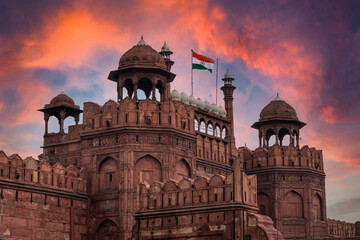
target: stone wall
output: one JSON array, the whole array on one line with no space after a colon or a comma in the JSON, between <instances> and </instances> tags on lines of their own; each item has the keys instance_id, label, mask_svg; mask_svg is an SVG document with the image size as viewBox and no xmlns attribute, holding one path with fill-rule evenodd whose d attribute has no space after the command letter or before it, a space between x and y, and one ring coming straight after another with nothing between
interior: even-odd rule
<instances>
[{"instance_id":1,"label":"stone wall","mask_svg":"<svg viewBox=\"0 0 360 240\"><path fill-rule=\"evenodd\" d=\"M87 201L85 173L83 170L79 170L72 166L65 167L60 164L51 165L45 161L39 161L30 157L23 160L16 154L9 157L2 151L0 151L0 239L66 239L73 240L87 239Z\"/></svg>"},{"instance_id":2,"label":"stone wall","mask_svg":"<svg viewBox=\"0 0 360 240\"><path fill-rule=\"evenodd\" d=\"M254 170L271 167L271 168L278 167L290 167L306 169L312 169L320 172L324 172L323 158L321 150L317 150L314 148L310 148L306 145L300 149L293 146L277 146L275 145L268 148L258 148L253 151L245 147L239 149L244 152L244 170Z\"/></svg>"},{"instance_id":3,"label":"stone wall","mask_svg":"<svg viewBox=\"0 0 360 240\"><path fill-rule=\"evenodd\" d=\"M350 223L343 221L332 219L327 219L328 231L328 235L331 237L337 237L335 238L344 237L352 237L356 236L356 230L355 225L354 223Z\"/></svg>"}]
</instances>

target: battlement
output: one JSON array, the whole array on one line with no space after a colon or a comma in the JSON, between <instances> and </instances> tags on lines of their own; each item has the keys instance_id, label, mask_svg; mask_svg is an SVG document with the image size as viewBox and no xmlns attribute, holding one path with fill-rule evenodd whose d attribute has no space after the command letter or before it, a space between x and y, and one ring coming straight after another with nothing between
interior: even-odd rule
<instances>
[{"instance_id":1,"label":"battlement","mask_svg":"<svg viewBox=\"0 0 360 240\"><path fill-rule=\"evenodd\" d=\"M266 168L280 168L284 167L287 168L291 167L295 169L297 168L314 170L319 172L324 173L324 168L323 161L322 150L317 150L314 148L310 148L306 145L300 149L293 146L279 146L275 145L270 147L264 147L258 148L253 151L245 147L238 148L239 157L243 151L244 159L244 169L248 171L254 170L258 170Z\"/></svg>"},{"instance_id":2,"label":"battlement","mask_svg":"<svg viewBox=\"0 0 360 240\"><path fill-rule=\"evenodd\" d=\"M356 230L355 225L354 223L350 223L343 221L332 219L327 219L328 233L329 236L336 237L351 237L356 236Z\"/></svg>"},{"instance_id":3,"label":"battlement","mask_svg":"<svg viewBox=\"0 0 360 240\"><path fill-rule=\"evenodd\" d=\"M79 169L72 165L65 166L60 163L58 163L51 165L48 161L42 160L37 160L31 157L23 159L17 154L14 154L9 157L0 149L0 180L15 182L36 186L43 186L47 188L58 190L63 190L75 193L86 193L87 189L86 170L83 168Z\"/></svg>"},{"instance_id":4,"label":"battlement","mask_svg":"<svg viewBox=\"0 0 360 240\"><path fill-rule=\"evenodd\" d=\"M233 184L235 175L231 174L227 176L218 175L214 175L210 178L204 177L199 177L195 179L184 178L178 182L173 180L168 180L164 183L160 182L155 182L150 185L144 184L140 184L139 189L139 211L153 210L199 206L204 206L215 205L234 202L241 202L256 206L257 206L257 190L256 186L257 182L256 176L248 176L244 173L241 173L243 181L240 188L234 188ZM234 191L240 191L240 193L234 193Z\"/></svg>"},{"instance_id":5,"label":"battlement","mask_svg":"<svg viewBox=\"0 0 360 240\"><path fill-rule=\"evenodd\" d=\"M133 125L147 127L166 126L180 129L189 132L194 130L194 122L189 120L194 118L194 114L193 107L184 104L180 102L176 102L171 100L167 100L160 103L155 100L146 99L138 101L127 97L119 102L117 102L110 100L102 106L91 102L84 103L84 126L85 131L89 131L104 128L109 128L115 126L121 127L124 126L128 127Z\"/></svg>"}]
</instances>

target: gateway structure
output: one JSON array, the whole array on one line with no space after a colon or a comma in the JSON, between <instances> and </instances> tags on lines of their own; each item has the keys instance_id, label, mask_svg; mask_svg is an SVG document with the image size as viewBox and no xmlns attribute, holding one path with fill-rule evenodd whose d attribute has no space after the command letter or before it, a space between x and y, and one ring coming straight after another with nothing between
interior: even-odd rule
<instances>
[{"instance_id":1,"label":"gateway structure","mask_svg":"<svg viewBox=\"0 0 360 240\"><path fill-rule=\"evenodd\" d=\"M0 151L0 204L0 239L30 238L34 239L190 239L270 239L324 237L330 235L355 236L355 225L333 221L328 225L325 200L325 177L321 150L299 145L299 131L305 125L298 118L294 109L278 96L264 108L253 127L259 130L259 148L253 151L245 147L237 148L234 135L233 96L233 78L228 71L223 78L224 108L170 89L175 77L170 68L174 63L170 57L172 53L166 43L158 53L142 39L122 56L117 69L110 72L108 79L115 82L117 90L117 101L110 100L102 106L92 102L85 102L82 111L70 97L63 93L55 97L39 111L44 112L45 128L43 151L38 160L31 158L21 159L17 154L9 156ZM50 116L59 120L59 132L51 133L47 130ZM76 123L65 133L63 120L72 116ZM269 145L271 135L277 138L273 147ZM283 146L284 137L290 137L289 146ZM79 115L83 113L83 122L79 123ZM141 91L145 99L138 99Z\"/></svg>"}]
</instances>

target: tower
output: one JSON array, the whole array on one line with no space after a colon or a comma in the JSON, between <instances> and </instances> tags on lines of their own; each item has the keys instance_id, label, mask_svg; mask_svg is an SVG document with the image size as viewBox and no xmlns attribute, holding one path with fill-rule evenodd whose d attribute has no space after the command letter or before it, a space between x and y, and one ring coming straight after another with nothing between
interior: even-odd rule
<instances>
[{"instance_id":1,"label":"tower","mask_svg":"<svg viewBox=\"0 0 360 240\"><path fill-rule=\"evenodd\" d=\"M232 123L228 126L230 127L229 131L227 135L229 139L230 146L230 150L233 155L232 150L235 146L234 127L233 106L233 93L236 88L236 87L231 84L234 80L234 79L227 69L227 71L222 79L224 83L224 84L221 88L222 92L223 90L224 98L225 108L227 115L227 119Z\"/></svg>"},{"instance_id":2,"label":"tower","mask_svg":"<svg viewBox=\"0 0 360 240\"><path fill-rule=\"evenodd\" d=\"M66 138L64 130L64 120L70 116L74 118L77 128L80 114L83 112L78 105L75 105L74 100L68 96L63 92L62 92L52 99L49 104L46 104L43 109L37 110L44 113L45 128L43 148L44 148L44 157L48 158L52 162L59 161L63 161L64 157L59 154L54 154L57 152L63 152L61 147L57 147L53 144L63 141L65 137ZM50 117L55 116L59 122L59 133L48 133L48 122Z\"/></svg>"},{"instance_id":3,"label":"tower","mask_svg":"<svg viewBox=\"0 0 360 240\"><path fill-rule=\"evenodd\" d=\"M108 79L117 83L118 101L123 99L123 93L124 87L127 91L129 99L130 98L138 99L137 90L139 89L144 91L146 98L150 98L150 94L153 101L156 100L156 88L159 92L160 96L160 101L170 98L170 85L169 83L173 81L176 75L170 72L170 68L173 63L170 59L171 52L165 43L161 55L144 41L143 37L141 37L140 41L123 55L120 59L118 69L110 72L108 78Z\"/></svg>"},{"instance_id":4,"label":"tower","mask_svg":"<svg viewBox=\"0 0 360 240\"><path fill-rule=\"evenodd\" d=\"M277 95L274 100L264 107L260 114L259 120L251 126L258 130L259 142L259 147L253 151L245 147L239 148L239 153L244 156L244 168L247 174L253 174L257 175L258 191L258 203L261 214L270 216L273 220L277 229L283 233L284 237L288 239L299 238L325 238L327 231L325 191L325 176L324 172L322 151L314 148L310 148L306 145L300 148L299 141L300 129L306 125L298 119L295 109ZM285 147L284 140L287 135L289 136L289 144ZM273 146L270 146L270 140L272 136L276 136Z\"/></svg>"},{"instance_id":5,"label":"tower","mask_svg":"<svg viewBox=\"0 0 360 240\"><path fill-rule=\"evenodd\" d=\"M261 112L259 121L253 124L252 127L259 130L259 147L269 147L269 141L272 136L275 135L275 144L282 146L283 141L285 136L289 135L290 140L290 145L295 146L299 149L299 141L300 129L306 125L306 124L298 120L295 109L287 103L277 94L277 95L269 104L265 106Z\"/></svg>"}]
</instances>

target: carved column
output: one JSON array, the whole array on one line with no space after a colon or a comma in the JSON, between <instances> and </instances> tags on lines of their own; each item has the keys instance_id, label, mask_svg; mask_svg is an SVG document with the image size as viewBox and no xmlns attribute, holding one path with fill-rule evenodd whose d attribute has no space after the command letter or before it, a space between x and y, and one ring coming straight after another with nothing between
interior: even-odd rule
<instances>
[{"instance_id":1,"label":"carved column","mask_svg":"<svg viewBox=\"0 0 360 240\"><path fill-rule=\"evenodd\" d=\"M47 113L44 114L45 126L45 135L48 134L48 128L49 114Z\"/></svg>"},{"instance_id":2,"label":"carved column","mask_svg":"<svg viewBox=\"0 0 360 240\"><path fill-rule=\"evenodd\" d=\"M138 83L134 84L134 99L137 100L137 84Z\"/></svg>"},{"instance_id":3,"label":"carved column","mask_svg":"<svg viewBox=\"0 0 360 240\"><path fill-rule=\"evenodd\" d=\"M261 142L261 136L262 138L261 133L260 131L259 134L259 147L261 148L262 147Z\"/></svg>"},{"instance_id":4,"label":"carved column","mask_svg":"<svg viewBox=\"0 0 360 240\"><path fill-rule=\"evenodd\" d=\"M296 147L299 148L299 134L296 134Z\"/></svg>"},{"instance_id":5,"label":"carved column","mask_svg":"<svg viewBox=\"0 0 360 240\"><path fill-rule=\"evenodd\" d=\"M60 113L60 121L59 119L60 125L60 133L64 133L64 118L65 120L66 113L63 109Z\"/></svg>"},{"instance_id":6,"label":"carved column","mask_svg":"<svg viewBox=\"0 0 360 240\"><path fill-rule=\"evenodd\" d=\"M155 89L155 85L152 85L152 100L155 100L156 101Z\"/></svg>"},{"instance_id":7,"label":"carved column","mask_svg":"<svg viewBox=\"0 0 360 240\"><path fill-rule=\"evenodd\" d=\"M79 119L79 114L76 114L74 118L76 123L76 125L78 125Z\"/></svg>"}]
</instances>

